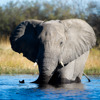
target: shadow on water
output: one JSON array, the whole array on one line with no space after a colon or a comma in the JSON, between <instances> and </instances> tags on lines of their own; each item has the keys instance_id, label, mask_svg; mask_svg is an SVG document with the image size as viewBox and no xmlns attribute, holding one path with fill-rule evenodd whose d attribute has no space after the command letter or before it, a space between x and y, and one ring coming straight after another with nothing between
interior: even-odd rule
<instances>
[{"instance_id":1,"label":"shadow on water","mask_svg":"<svg viewBox=\"0 0 100 100\"><path fill-rule=\"evenodd\" d=\"M0 99L16 99L21 100L19 99L26 100L46 100L51 99L56 100L56 99L61 100L80 99L82 100L87 99L92 99L90 100L94 99L99 100L100 96L100 77L98 76L88 76L90 77L92 81L90 83L86 80L84 76L83 75L82 82L83 83L64 84L66 85L54 86L56 87L49 85L40 86L34 83L29 83L30 81L34 81L39 76L25 75L17 75L13 76L5 75L1 75L0 78ZM20 80L23 79L25 80L25 83L23 84L19 83L19 79Z\"/></svg>"},{"instance_id":2,"label":"shadow on water","mask_svg":"<svg viewBox=\"0 0 100 100\"><path fill-rule=\"evenodd\" d=\"M66 84L53 86L54 85L46 85L48 84L45 85L41 84L43 85L38 85L38 88L41 89L56 89L54 90L58 89L62 89L71 90L82 89L83 90L84 89L84 85L81 83L74 83L70 84Z\"/></svg>"}]
</instances>

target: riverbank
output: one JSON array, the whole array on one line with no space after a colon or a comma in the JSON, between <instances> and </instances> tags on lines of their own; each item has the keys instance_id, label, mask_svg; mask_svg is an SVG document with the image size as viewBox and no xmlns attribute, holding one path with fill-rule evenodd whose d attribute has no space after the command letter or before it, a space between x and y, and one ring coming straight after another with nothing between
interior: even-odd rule
<instances>
[{"instance_id":1,"label":"riverbank","mask_svg":"<svg viewBox=\"0 0 100 100\"><path fill-rule=\"evenodd\" d=\"M38 74L38 66L34 67L33 66L34 63L30 61L21 54L19 54L13 51L10 46L9 42L5 43L0 43L0 74ZM100 75L100 50L99 50L96 48L95 48L91 50L86 64L84 72L87 74L94 75Z\"/></svg>"},{"instance_id":2,"label":"riverbank","mask_svg":"<svg viewBox=\"0 0 100 100\"><path fill-rule=\"evenodd\" d=\"M9 43L5 44L1 43L3 44L0 44L0 74L38 74L38 67L36 66L37 67L33 67L33 64L35 64L27 59L28 58L23 57L23 54L18 54L18 53L13 51L11 48L10 44Z\"/></svg>"},{"instance_id":3,"label":"riverbank","mask_svg":"<svg viewBox=\"0 0 100 100\"><path fill-rule=\"evenodd\" d=\"M94 49L91 49L88 59L86 63L84 72L87 74L92 75L100 75L100 49L96 48L92 48Z\"/></svg>"}]
</instances>

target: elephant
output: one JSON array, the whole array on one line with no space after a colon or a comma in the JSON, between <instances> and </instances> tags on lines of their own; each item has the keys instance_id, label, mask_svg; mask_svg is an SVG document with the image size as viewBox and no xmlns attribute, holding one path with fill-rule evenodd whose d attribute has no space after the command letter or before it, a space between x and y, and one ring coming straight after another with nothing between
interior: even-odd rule
<instances>
[{"instance_id":1,"label":"elephant","mask_svg":"<svg viewBox=\"0 0 100 100\"><path fill-rule=\"evenodd\" d=\"M23 53L23 56L32 61L38 64L39 74L39 76L37 80L32 83L43 84L64 84L77 83L81 82L82 74L83 76L84 67L88 57L90 49L96 44L96 38L95 33L92 28L88 23L83 20L79 19L74 19L58 20L54 20L46 21L30 19L22 22L16 27L15 31L11 33L10 40L11 46L14 51L19 53Z\"/></svg>"}]
</instances>

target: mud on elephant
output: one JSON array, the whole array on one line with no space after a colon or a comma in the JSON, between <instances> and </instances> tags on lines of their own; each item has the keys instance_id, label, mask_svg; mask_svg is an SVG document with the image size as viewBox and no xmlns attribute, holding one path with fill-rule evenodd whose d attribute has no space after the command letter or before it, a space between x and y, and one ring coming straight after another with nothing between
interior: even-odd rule
<instances>
[{"instance_id":1,"label":"mud on elephant","mask_svg":"<svg viewBox=\"0 0 100 100\"><path fill-rule=\"evenodd\" d=\"M42 84L59 84L75 82L80 82L84 69L85 64L89 53L89 50L95 45L96 41L95 33L94 32L90 25L88 25L85 21L78 19L69 19L67 20L53 20L44 22L39 20L28 20L23 22L19 24L15 30L11 35L10 39L12 48L13 50L19 53L23 53L23 57L24 56L30 60L38 63L39 71L39 76L35 83Z\"/></svg>"}]
</instances>

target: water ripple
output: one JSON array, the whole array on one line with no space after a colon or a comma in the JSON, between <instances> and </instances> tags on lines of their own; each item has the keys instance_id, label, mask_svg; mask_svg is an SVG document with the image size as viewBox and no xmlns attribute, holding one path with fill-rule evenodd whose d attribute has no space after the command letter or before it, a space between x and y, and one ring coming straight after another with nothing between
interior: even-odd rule
<instances>
[{"instance_id":1,"label":"water ripple","mask_svg":"<svg viewBox=\"0 0 100 100\"><path fill-rule=\"evenodd\" d=\"M55 100L59 99L57 100L67 100L65 99L70 100L74 99L81 100L89 100L87 99L95 100L99 100L100 98L100 77L98 76L89 76L91 80L90 84L84 76L82 78L82 83L78 84L68 84L57 87L54 87L49 85L42 87L40 87L36 84L32 84L28 82L35 81L38 76L28 75L16 75L12 76L8 75L1 75L0 78L0 98L1 100L4 99L8 99L23 100L21 99L26 100ZM19 80L23 80L24 78L25 82L24 84L20 84L19 81Z\"/></svg>"}]
</instances>

